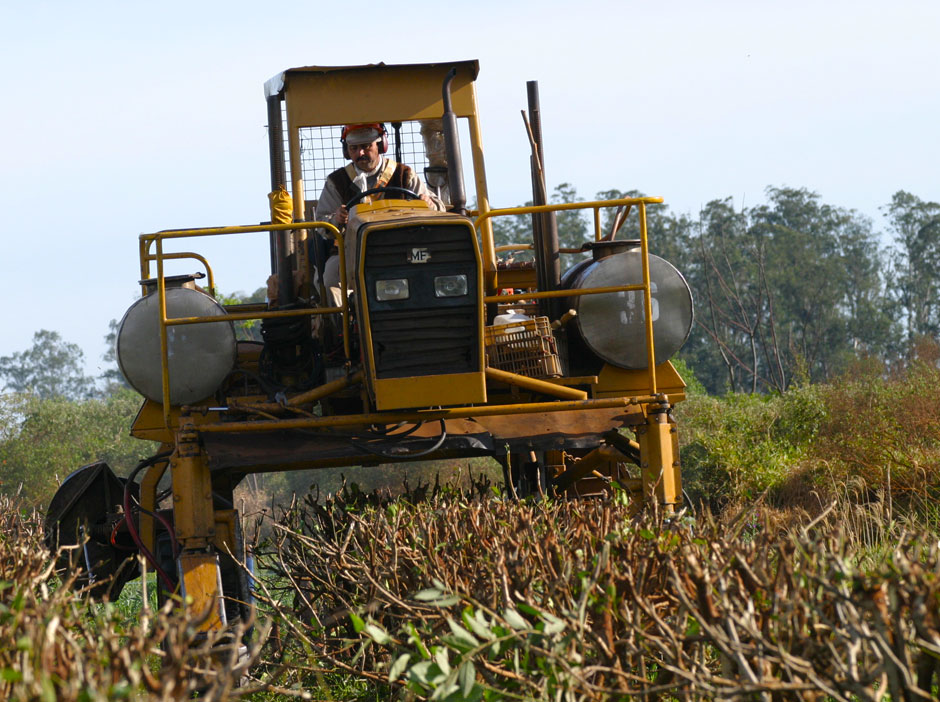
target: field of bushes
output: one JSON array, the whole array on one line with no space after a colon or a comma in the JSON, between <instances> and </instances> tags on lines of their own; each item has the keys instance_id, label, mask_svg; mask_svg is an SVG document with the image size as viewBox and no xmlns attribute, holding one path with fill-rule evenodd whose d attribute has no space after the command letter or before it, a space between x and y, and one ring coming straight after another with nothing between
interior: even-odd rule
<instances>
[{"instance_id":1,"label":"field of bushes","mask_svg":"<svg viewBox=\"0 0 940 702\"><path fill-rule=\"evenodd\" d=\"M795 385L783 394L711 396L696 392L678 408L687 509L677 515L631 515L628 494L615 489L609 499L574 502L508 500L484 470L473 481L399 484L374 492L350 470L345 488L305 495L262 516L255 533L257 616L242 641L200 639L191 622L146 602L133 582L116 603L91 603L74 595L43 546L41 516L9 490L0 499L0 671L0 698L22 700L185 699L198 692L205 699L291 700L615 700L923 700L936 698L940 658L940 378L935 359L924 359L891 376L859 366L837 383Z\"/></svg>"}]
</instances>

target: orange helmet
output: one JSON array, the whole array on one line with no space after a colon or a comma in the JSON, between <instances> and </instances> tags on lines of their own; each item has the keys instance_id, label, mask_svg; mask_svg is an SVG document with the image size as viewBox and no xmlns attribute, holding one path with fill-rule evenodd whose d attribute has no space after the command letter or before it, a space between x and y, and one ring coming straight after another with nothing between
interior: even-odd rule
<instances>
[{"instance_id":1,"label":"orange helmet","mask_svg":"<svg viewBox=\"0 0 940 702\"><path fill-rule=\"evenodd\" d=\"M347 144L354 145L364 144L379 141L379 152L383 154L387 152L388 146L387 132L383 124L379 123L366 123L362 124L352 124L344 126L341 135L341 142L344 156L348 157Z\"/></svg>"},{"instance_id":2,"label":"orange helmet","mask_svg":"<svg viewBox=\"0 0 940 702\"><path fill-rule=\"evenodd\" d=\"M384 125L377 123L365 123L361 124L353 124L345 125L342 131L341 140L346 141L350 132L364 132L361 136L362 140L355 143L367 143L372 140L367 138L370 136L367 130L374 130L375 135L374 139L377 140L385 132ZM355 138L361 135L354 135Z\"/></svg>"}]
</instances>

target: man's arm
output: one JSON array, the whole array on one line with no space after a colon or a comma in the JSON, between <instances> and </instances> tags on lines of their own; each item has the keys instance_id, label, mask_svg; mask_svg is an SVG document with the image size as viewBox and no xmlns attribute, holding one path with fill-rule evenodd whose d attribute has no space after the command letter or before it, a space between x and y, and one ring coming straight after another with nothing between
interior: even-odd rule
<instances>
[{"instance_id":1,"label":"man's arm","mask_svg":"<svg viewBox=\"0 0 940 702\"><path fill-rule=\"evenodd\" d=\"M317 204L316 213L317 220L331 223L338 227L344 226L347 220L348 215L344 204L341 200L339 192L331 180L327 179Z\"/></svg>"}]
</instances>

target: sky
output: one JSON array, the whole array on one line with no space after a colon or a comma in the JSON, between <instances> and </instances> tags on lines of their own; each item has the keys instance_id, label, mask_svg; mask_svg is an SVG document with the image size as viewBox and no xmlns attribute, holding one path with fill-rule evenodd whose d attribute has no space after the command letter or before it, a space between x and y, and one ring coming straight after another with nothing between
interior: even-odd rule
<instances>
[{"instance_id":1,"label":"sky","mask_svg":"<svg viewBox=\"0 0 940 702\"><path fill-rule=\"evenodd\" d=\"M269 188L264 81L288 67L479 59L477 88L491 205L517 205L530 198L528 143L519 111L526 107L526 80L539 80L547 182L573 184L584 200L611 188L662 196L673 212L695 214L707 201L731 197L738 208L762 203L767 186L808 187L827 203L868 215L879 232L887 229L879 208L902 188L926 200L940 201L940 41L940 4L934 0L739 2L729 0L640 2L479 0L465 4L417 1L395 4L170 0L154 3L0 0L0 75L5 94L0 106L0 291L5 319L0 356L28 349L37 329L53 330L84 349L88 374L100 374L109 320L120 318L139 293L138 234L171 228L259 223L269 217L266 193ZM223 292L250 292L263 285L269 266L266 234L205 248Z\"/></svg>"}]
</instances>

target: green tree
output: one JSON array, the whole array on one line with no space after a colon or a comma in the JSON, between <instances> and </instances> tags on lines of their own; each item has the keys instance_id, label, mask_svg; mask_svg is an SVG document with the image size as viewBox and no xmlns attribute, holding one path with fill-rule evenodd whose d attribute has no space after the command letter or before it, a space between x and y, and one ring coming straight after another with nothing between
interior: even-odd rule
<instances>
[{"instance_id":1,"label":"green tree","mask_svg":"<svg viewBox=\"0 0 940 702\"><path fill-rule=\"evenodd\" d=\"M257 288L252 294L246 296L244 292L240 291L221 296L218 300L222 305L232 305L262 303L267 300L267 287ZM234 323L237 339L244 341L261 341L261 321L256 319L239 321Z\"/></svg>"},{"instance_id":2,"label":"green tree","mask_svg":"<svg viewBox=\"0 0 940 702\"><path fill-rule=\"evenodd\" d=\"M725 387L732 391L743 389L756 390L758 382L758 347L760 323L766 310L761 276L763 251L761 244L748 236L746 214L735 212L730 199L710 201L701 211L694 247L697 264L686 269L697 305L697 322L693 342L699 352L694 360L690 359L698 376L713 391ZM745 384L749 375L750 387Z\"/></svg>"},{"instance_id":3,"label":"green tree","mask_svg":"<svg viewBox=\"0 0 940 702\"><path fill-rule=\"evenodd\" d=\"M695 249L699 260L686 271L698 300L697 326L712 342L711 348L693 341L683 354L698 353L696 359L686 357L706 386L714 390L716 359L725 369L725 386L732 390L784 390L797 378L825 380L844 369L852 358L865 354L886 358L891 348L892 322L879 263L881 253L869 220L854 212L822 203L818 195L804 189L768 188L769 203L735 213L729 200L711 202L702 210Z\"/></svg>"},{"instance_id":4,"label":"green tree","mask_svg":"<svg viewBox=\"0 0 940 702\"><path fill-rule=\"evenodd\" d=\"M556 218L559 244L560 248L578 249L585 243L593 240L593 236L590 232L586 210L576 210L560 211L556 213ZM566 204L575 203L580 201L575 187L568 183L563 183L555 187L549 201L553 204Z\"/></svg>"},{"instance_id":5,"label":"green tree","mask_svg":"<svg viewBox=\"0 0 940 702\"><path fill-rule=\"evenodd\" d=\"M533 234L532 215L523 214L497 217L492 220L495 246L518 244L533 245ZM556 216L559 244L560 248L580 248L585 242L593 239L589 232L588 221L583 210L559 211ZM562 183L554 188L550 200L552 204L574 203L579 201L575 187L567 183ZM514 261L530 261L534 259L532 250L520 250L511 252L501 253L499 257L506 258L511 256ZM580 258L567 255L562 258L562 269ZM519 207L528 207L533 205L531 200Z\"/></svg>"},{"instance_id":6,"label":"green tree","mask_svg":"<svg viewBox=\"0 0 940 702\"><path fill-rule=\"evenodd\" d=\"M767 190L772 205L756 208L752 213L752 228L764 228L773 243L767 273L790 366L803 365L809 380L827 380L845 367L845 358L854 355L853 340L857 341L859 333L881 335L891 323L877 299L883 299L883 286L877 273L879 250L869 221L855 212L821 203L818 195L803 189L771 188Z\"/></svg>"},{"instance_id":7,"label":"green tree","mask_svg":"<svg viewBox=\"0 0 940 702\"><path fill-rule=\"evenodd\" d=\"M32 393L43 399L58 397L74 400L90 398L96 394L95 381L83 373L84 353L77 344L65 342L56 331L40 330L34 333L32 347L26 351L18 352L0 358L0 375L9 391L23 393Z\"/></svg>"},{"instance_id":8,"label":"green tree","mask_svg":"<svg viewBox=\"0 0 940 702\"><path fill-rule=\"evenodd\" d=\"M73 402L59 395L45 399L34 394L0 394L0 489L6 492L15 492L20 489L33 504L46 504L62 480L77 468L97 460L105 460L120 475L126 475L139 460L156 452L156 443L130 438L129 429L141 403L139 395L128 389L119 388L106 397Z\"/></svg>"},{"instance_id":9,"label":"green tree","mask_svg":"<svg viewBox=\"0 0 940 702\"><path fill-rule=\"evenodd\" d=\"M527 215L508 215L491 218L495 246L532 245L532 236L531 217ZM497 256L504 260L511 259L515 261L531 261L535 259L531 250L518 249L513 251L498 252ZM524 206L531 206L531 201L527 201Z\"/></svg>"},{"instance_id":10,"label":"green tree","mask_svg":"<svg viewBox=\"0 0 940 702\"><path fill-rule=\"evenodd\" d=\"M916 337L923 335L937 336L940 332L940 203L927 202L905 191L897 191L885 209L896 241L892 251L892 279L891 292L893 300L897 303L904 325L908 349L912 348Z\"/></svg>"},{"instance_id":11,"label":"green tree","mask_svg":"<svg viewBox=\"0 0 940 702\"><path fill-rule=\"evenodd\" d=\"M843 268L844 295L840 304L846 319L845 357L850 359L861 355L878 358L887 363L898 356L899 327L896 321L896 305L891 298L887 283L888 272L882 262L888 255L880 246L870 220L853 213L851 217L837 230L839 259Z\"/></svg>"},{"instance_id":12,"label":"green tree","mask_svg":"<svg viewBox=\"0 0 940 702\"><path fill-rule=\"evenodd\" d=\"M119 388L128 388L130 387L123 375L118 366L116 345L118 328L119 325L116 319L109 320L109 330L105 337L106 351L102 356L102 360L106 365L100 377L105 386L105 392L108 394L112 393Z\"/></svg>"}]
</instances>

